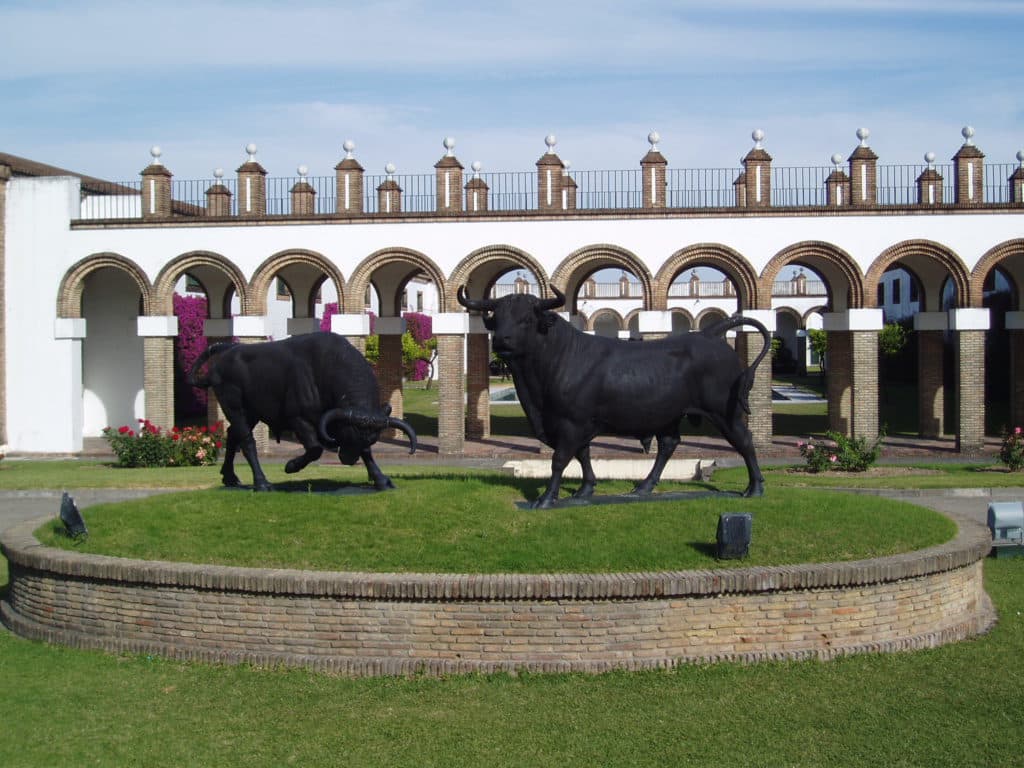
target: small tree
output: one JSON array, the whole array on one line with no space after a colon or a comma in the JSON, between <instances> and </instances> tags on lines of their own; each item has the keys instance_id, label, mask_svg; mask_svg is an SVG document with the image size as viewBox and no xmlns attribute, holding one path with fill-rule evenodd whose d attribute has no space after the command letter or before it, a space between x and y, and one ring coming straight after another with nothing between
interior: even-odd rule
<instances>
[{"instance_id":1,"label":"small tree","mask_svg":"<svg viewBox=\"0 0 1024 768\"><path fill-rule=\"evenodd\" d=\"M825 331L818 329L808 329L807 335L812 352L818 356L821 374L824 375L826 370L827 334Z\"/></svg>"}]
</instances>

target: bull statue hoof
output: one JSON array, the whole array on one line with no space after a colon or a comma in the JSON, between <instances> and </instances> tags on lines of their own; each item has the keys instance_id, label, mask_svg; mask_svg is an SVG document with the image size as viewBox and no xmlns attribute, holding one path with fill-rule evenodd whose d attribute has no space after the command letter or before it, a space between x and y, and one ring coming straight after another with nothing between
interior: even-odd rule
<instances>
[{"instance_id":1,"label":"bull statue hoof","mask_svg":"<svg viewBox=\"0 0 1024 768\"><path fill-rule=\"evenodd\" d=\"M234 475L230 476L226 475L222 477L222 484L227 487L240 487L240 481L238 477Z\"/></svg>"},{"instance_id":2,"label":"bull statue hoof","mask_svg":"<svg viewBox=\"0 0 1024 768\"><path fill-rule=\"evenodd\" d=\"M265 481L254 484L253 490L257 492L268 492L273 491L273 485L266 481Z\"/></svg>"},{"instance_id":3,"label":"bull statue hoof","mask_svg":"<svg viewBox=\"0 0 1024 768\"><path fill-rule=\"evenodd\" d=\"M764 495L764 488L763 483L753 483L745 489L742 495L744 497L760 497Z\"/></svg>"}]
</instances>

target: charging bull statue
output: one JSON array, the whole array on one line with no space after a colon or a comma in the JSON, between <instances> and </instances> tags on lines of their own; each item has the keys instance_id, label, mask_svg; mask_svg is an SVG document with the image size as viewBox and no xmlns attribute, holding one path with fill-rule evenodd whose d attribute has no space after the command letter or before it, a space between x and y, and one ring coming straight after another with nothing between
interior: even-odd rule
<instances>
[{"instance_id":1,"label":"charging bull statue","mask_svg":"<svg viewBox=\"0 0 1024 768\"><path fill-rule=\"evenodd\" d=\"M253 344L221 343L209 346L194 363L187 379L192 387L212 387L229 423L224 461L221 471L223 484L230 486L240 485L234 467L235 454L240 448L253 473L253 488L261 491L272 490L258 461L252 430L259 421L265 423L276 435L290 429L306 451L287 462L285 472L296 473L321 456L323 449L336 450L343 464L351 465L361 458L376 489L382 490L395 487L374 460L370 449L385 428L394 427L406 433L411 441L411 454L416 448L416 433L408 423L390 416L390 406L381 408L378 382L371 367L362 354L340 335L316 332L271 342ZM207 360L211 361L205 376L198 373Z\"/></svg>"},{"instance_id":2,"label":"charging bull statue","mask_svg":"<svg viewBox=\"0 0 1024 768\"><path fill-rule=\"evenodd\" d=\"M748 396L757 367L770 348L770 336L765 326L754 320L737 316L721 321L708 330L639 343L582 334L552 310L563 305L566 297L553 287L555 298L542 300L529 295L510 295L497 299L472 300L461 286L456 296L463 307L483 313L483 322L492 335L493 352L508 364L518 397L536 437L553 449L551 482L533 506L547 509L557 500L564 468L574 456L582 467L582 483L575 497L592 496L596 481L590 459L590 442L599 434L647 439L657 437L657 455L651 471L634 489L635 494L651 494L680 439L680 419L707 417L744 459L750 477L744 496L763 495L763 479L743 413L749 414ZM736 353L722 337L728 329L745 325L759 329L765 345L750 367L744 369Z\"/></svg>"}]
</instances>

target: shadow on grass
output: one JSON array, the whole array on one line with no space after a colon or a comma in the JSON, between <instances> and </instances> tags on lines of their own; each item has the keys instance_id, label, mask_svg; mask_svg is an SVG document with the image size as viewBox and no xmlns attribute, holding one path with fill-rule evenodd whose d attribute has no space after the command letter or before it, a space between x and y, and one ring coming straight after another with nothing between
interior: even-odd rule
<instances>
[{"instance_id":1,"label":"shadow on grass","mask_svg":"<svg viewBox=\"0 0 1024 768\"><path fill-rule=\"evenodd\" d=\"M701 541L693 541L687 542L687 546L702 555L713 559L717 559L717 547L716 543Z\"/></svg>"}]
</instances>

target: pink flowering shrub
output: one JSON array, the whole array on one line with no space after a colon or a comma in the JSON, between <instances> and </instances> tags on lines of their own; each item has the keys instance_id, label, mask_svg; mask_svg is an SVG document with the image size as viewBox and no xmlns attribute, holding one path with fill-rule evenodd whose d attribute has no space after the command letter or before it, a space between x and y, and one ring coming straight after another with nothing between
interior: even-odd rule
<instances>
[{"instance_id":1,"label":"pink flowering shrub","mask_svg":"<svg viewBox=\"0 0 1024 768\"><path fill-rule=\"evenodd\" d=\"M833 470L837 471L858 472L866 471L877 459L880 454L880 445L885 433L884 429L873 443L869 446L866 438L851 438L834 431L826 431L826 439L832 443L823 441L816 443L810 437L806 442L801 441L796 444L806 464L805 470L812 473Z\"/></svg>"},{"instance_id":2,"label":"pink flowering shrub","mask_svg":"<svg viewBox=\"0 0 1024 768\"><path fill-rule=\"evenodd\" d=\"M1022 433L1022 428L1018 426L1004 434L999 454L999 459L1010 471L1019 471L1024 465L1024 433Z\"/></svg>"},{"instance_id":3,"label":"pink flowering shrub","mask_svg":"<svg viewBox=\"0 0 1024 768\"><path fill-rule=\"evenodd\" d=\"M408 377L412 381L421 381L429 376L429 363L436 348L436 341L433 336L432 329L432 318L428 315L415 312L406 312L403 316L406 321L406 331L403 335L402 345L403 351L403 364Z\"/></svg>"},{"instance_id":4,"label":"pink flowering shrub","mask_svg":"<svg viewBox=\"0 0 1024 768\"><path fill-rule=\"evenodd\" d=\"M225 438L223 424L219 421L212 427L173 427L169 432L144 419L140 419L137 431L126 425L115 429L108 427L103 430L103 435L110 445L117 458L116 466L127 467L204 466L216 463Z\"/></svg>"},{"instance_id":5,"label":"pink flowering shrub","mask_svg":"<svg viewBox=\"0 0 1024 768\"><path fill-rule=\"evenodd\" d=\"M176 293L173 298L174 312L178 319L179 333L175 341L176 364L175 379L176 391L175 396L179 414L205 414L207 403L207 390L192 387L187 384L187 375L194 363L207 347L207 342L204 332L204 323L207 317L207 301L205 297L193 296L183 296Z\"/></svg>"}]
</instances>

